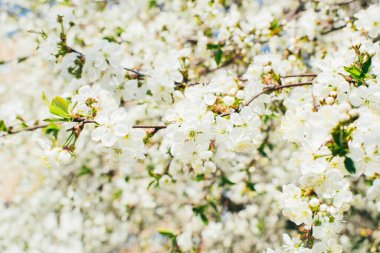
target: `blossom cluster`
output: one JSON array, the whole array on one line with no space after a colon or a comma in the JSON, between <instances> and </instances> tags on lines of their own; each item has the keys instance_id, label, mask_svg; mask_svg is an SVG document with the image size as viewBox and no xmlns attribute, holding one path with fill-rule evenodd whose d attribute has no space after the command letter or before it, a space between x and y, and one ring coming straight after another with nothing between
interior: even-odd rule
<instances>
[{"instance_id":1,"label":"blossom cluster","mask_svg":"<svg viewBox=\"0 0 380 253\"><path fill-rule=\"evenodd\" d=\"M0 82L0 158L2 162L0 186L0 251L8 253L121 252L233 252L302 253L380 252L380 244L380 16L379 1L344 0L243 0L62 0L54 1L2 0L0 4Z\"/></svg>"}]
</instances>

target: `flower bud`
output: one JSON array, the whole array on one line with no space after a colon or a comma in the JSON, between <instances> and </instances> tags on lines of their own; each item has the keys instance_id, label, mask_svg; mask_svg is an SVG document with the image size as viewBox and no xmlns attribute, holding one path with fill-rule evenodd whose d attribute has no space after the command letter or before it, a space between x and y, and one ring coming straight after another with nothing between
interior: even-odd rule
<instances>
[{"instance_id":1,"label":"flower bud","mask_svg":"<svg viewBox=\"0 0 380 253\"><path fill-rule=\"evenodd\" d=\"M230 106L234 104L235 100L236 99L230 96L227 96L223 98L223 102L228 106Z\"/></svg>"},{"instance_id":2,"label":"flower bud","mask_svg":"<svg viewBox=\"0 0 380 253\"><path fill-rule=\"evenodd\" d=\"M312 207L315 207L319 205L319 200L317 198L313 198L309 201L309 205Z\"/></svg>"},{"instance_id":3,"label":"flower bud","mask_svg":"<svg viewBox=\"0 0 380 253\"><path fill-rule=\"evenodd\" d=\"M348 114L344 113L343 113L339 115L339 120L342 122L347 121L351 118L350 117Z\"/></svg>"},{"instance_id":4,"label":"flower bud","mask_svg":"<svg viewBox=\"0 0 380 253\"><path fill-rule=\"evenodd\" d=\"M265 66L263 70L264 73L267 73L271 71L272 67L270 66Z\"/></svg>"},{"instance_id":5,"label":"flower bud","mask_svg":"<svg viewBox=\"0 0 380 253\"><path fill-rule=\"evenodd\" d=\"M329 96L335 99L337 96L337 92L333 91L329 93Z\"/></svg>"},{"instance_id":6,"label":"flower bud","mask_svg":"<svg viewBox=\"0 0 380 253\"><path fill-rule=\"evenodd\" d=\"M328 97L325 99L326 103L326 104L330 105L334 104L335 100L333 97Z\"/></svg>"},{"instance_id":7,"label":"flower bud","mask_svg":"<svg viewBox=\"0 0 380 253\"><path fill-rule=\"evenodd\" d=\"M207 162L206 162L204 166L206 173L212 173L216 171L216 166L213 162L209 161Z\"/></svg>"},{"instance_id":8,"label":"flower bud","mask_svg":"<svg viewBox=\"0 0 380 253\"><path fill-rule=\"evenodd\" d=\"M165 184L163 185L168 185L172 180L171 179L168 175L163 175L160 179L160 183Z\"/></svg>"},{"instance_id":9,"label":"flower bud","mask_svg":"<svg viewBox=\"0 0 380 253\"><path fill-rule=\"evenodd\" d=\"M349 111L349 115L354 118L358 117L359 115L359 111L356 109L352 109Z\"/></svg>"}]
</instances>

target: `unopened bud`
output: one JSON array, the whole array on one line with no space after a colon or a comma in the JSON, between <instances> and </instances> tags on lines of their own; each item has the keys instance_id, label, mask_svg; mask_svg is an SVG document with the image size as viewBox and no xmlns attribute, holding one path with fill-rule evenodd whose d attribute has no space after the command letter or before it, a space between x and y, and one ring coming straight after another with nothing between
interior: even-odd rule
<instances>
[{"instance_id":1,"label":"unopened bud","mask_svg":"<svg viewBox=\"0 0 380 253\"><path fill-rule=\"evenodd\" d=\"M264 73L266 73L270 72L272 68L270 67L272 66L265 66L263 70Z\"/></svg>"},{"instance_id":2,"label":"unopened bud","mask_svg":"<svg viewBox=\"0 0 380 253\"><path fill-rule=\"evenodd\" d=\"M315 207L319 205L319 200L317 198L313 198L309 201L309 205L312 207Z\"/></svg>"},{"instance_id":3,"label":"unopened bud","mask_svg":"<svg viewBox=\"0 0 380 253\"><path fill-rule=\"evenodd\" d=\"M337 97L337 93L334 91L333 91L329 93L329 96L335 99Z\"/></svg>"},{"instance_id":4,"label":"unopened bud","mask_svg":"<svg viewBox=\"0 0 380 253\"><path fill-rule=\"evenodd\" d=\"M352 109L349 111L349 115L354 118L357 118L359 115L359 111L356 109Z\"/></svg>"},{"instance_id":5,"label":"unopened bud","mask_svg":"<svg viewBox=\"0 0 380 253\"><path fill-rule=\"evenodd\" d=\"M342 122L347 121L351 118L350 117L348 114L344 113L343 113L339 115L339 120Z\"/></svg>"},{"instance_id":6,"label":"unopened bud","mask_svg":"<svg viewBox=\"0 0 380 253\"><path fill-rule=\"evenodd\" d=\"M234 104L235 100L236 99L230 96L227 96L223 98L223 102L228 106L230 106Z\"/></svg>"},{"instance_id":7,"label":"unopened bud","mask_svg":"<svg viewBox=\"0 0 380 253\"><path fill-rule=\"evenodd\" d=\"M334 104L335 100L333 97L328 97L325 99L326 103L326 104L330 105Z\"/></svg>"}]
</instances>

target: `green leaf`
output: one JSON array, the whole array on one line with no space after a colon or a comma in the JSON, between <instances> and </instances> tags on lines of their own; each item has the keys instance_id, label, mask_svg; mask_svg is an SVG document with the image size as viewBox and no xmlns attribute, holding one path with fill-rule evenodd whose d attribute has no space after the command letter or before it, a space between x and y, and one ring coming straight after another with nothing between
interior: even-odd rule
<instances>
[{"instance_id":1,"label":"green leaf","mask_svg":"<svg viewBox=\"0 0 380 253\"><path fill-rule=\"evenodd\" d=\"M372 62L372 57L374 56L368 56L368 59L363 63L362 68L363 73L366 74L369 72Z\"/></svg>"},{"instance_id":2,"label":"green leaf","mask_svg":"<svg viewBox=\"0 0 380 253\"><path fill-rule=\"evenodd\" d=\"M333 129L332 134L333 139L335 143L339 146L341 146L341 132L342 130L340 126L337 126L339 127Z\"/></svg>"},{"instance_id":3,"label":"green leaf","mask_svg":"<svg viewBox=\"0 0 380 253\"><path fill-rule=\"evenodd\" d=\"M113 42L117 43L117 39L115 37L111 36L104 36L103 39L108 41L109 42Z\"/></svg>"},{"instance_id":4,"label":"green leaf","mask_svg":"<svg viewBox=\"0 0 380 253\"><path fill-rule=\"evenodd\" d=\"M204 224L207 225L209 221L205 213L207 208L208 208L208 205L199 205L201 206L197 206L193 208L193 212L198 216L199 216Z\"/></svg>"},{"instance_id":5,"label":"green leaf","mask_svg":"<svg viewBox=\"0 0 380 253\"><path fill-rule=\"evenodd\" d=\"M153 94L151 90L147 90L146 93L146 95L153 96Z\"/></svg>"},{"instance_id":6,"label":"green leaf","mask_svg":"<svg viewBox=\"0 0 380 253\"><path fill-rule=\"evenodd\" d=\"M125 30L121 27L120 26L116 27L116 34L119 38L121 36L124 31Z\"/></svg>"},{"instance_id":7,"label":"green leaf","mask_svg":"<svg viewBox=\"0 0 380 253\"><path fill-rule=\"evenodd\" d=\"M344 164L346 168L346 169L350 174L354 174L356 173L356 169L354 163L352 159L348 157L345 157Z\"/></svg>"},{"instance_id":8,"label":"green leaf","mask_svg":"<svg viewBox=\"0 0 380 253\"><path fill-rule=\"evenodd\" d=\"M42 95L42 99L46 106L49 107L50 107L50 103L45 93L43 91Z\"/></svg>"},{"instance_id":9,"label":"green leaf","mask_svg":"<svg viewBox=\"0 0 380 253\"><path fill-rule=\"evenodd\" d=\"M344 67L345 71L349 73L351 77L357 80L361 79L362 75L362 70L357 67L358 66L353 65L349 67Z\"/></svg>"},{"instance_id":10,"label":"green leaf","mask_svg":"<svg viewBox=\"0 0 380 253\"><path fill-rule=\"evenodd\" d=\"M176 236L173 232L167 229L160 229L158 232L162 235L170 239L175 238Z\"/></svg>"},{"instance_id":11,"label":"green leaf","mask_svg":"<svg viewBox=\"0 0 380 253\"><path fill-rule=\"evenodd\" d=\"M57 125L53 123L49 124L45 129L45 133L47 134L50 134L54 136L55 139L57 139L59 131L60 131L60 129L59 125Z\"/></svg>"},{"instance_id":12,"label":"green leaf","mask_svg":"<svg viewBox=\"0 0 380 253\"><path fill-rule=\"evenodd\" d=\"M152 165L148 165L147 167L149 176L153 177L154 179L158 180L162 177L161 176L155 173L154 170L154 166Z\"/></svg>"},{"instance_id":13,"label":"green leaf","mask_svg":"<svg viewBox=\"0 0 380 253\"><path fill-rule=\"evenodd\" d=\"M256 191L255 187L256 185L257 184L247 181L246 184L247 188L252 191Z\"/></svg>"},{"instance_id":14,"label":"green leaf","mask_svg":"<svg viewBox=\"0 0 380 253\"><path fill-rule=\"evenodd\" d=\"M218 49L217 50L215 54L215 61L218 66L219 66L223 57L223 52L220 48Z\"/></svg>"},{"instance_id":15,"label":"green leaf","mask_svg":"<svg viewBox=\"0 0 380 253\"><path fill-rule=\"evenodd\" d=\"M231 181L223 174L221 176L221 180L220 184L221 186L230 185L234 185L235 183Z\"/></svg>"},{"instance_id":16,"label":"green leaf","mask_svg":"<svg viewBox=\"0 0 380 253\"><path fill-rule=\"evenodd\" d=\"M218 44L208 43L207 45L207 49L210 50L215 50L220 49L220 45Z\"/></svg>"},{"instance_id":17,"label":"green leaf","mask_svg":"<svg viewBox=\"0 0 380 253\"><path fill-rule=\"evenodd\" d=\"M113 197L115 199L120 199L120 198L122 195L123 191L120 189L118 189L114 192Z\"/></svg>"},{"instance_id":18,"label":"green leaf","mask_svg":"<svg viewBox=\"0 0 380 253\"><path fill-rule=\"evenodd\" d=\"M267 153L265 151L266 143L263 142L259 147L258 149L257 149L260 154L264 157L268 157Z\"/></svg>"},{"instance_id":19,"label":"green leaf","mask_svg":"<svg viewBox=\"0 0 380 253\"><path fill-rule=\"evenodd\" d=\"M58 96L53 99L52 104L53 105L58 107L67 113L68 113L68 109L70 102L66 99Z\"/></svg>"},{"instance_id":20,"label":"green leaf","mask_svg":"<svg viewBox=\"0 0 380 253\"><path fill-rule=\"evenodd\" d=\"M60 108L56 106L51 105L49 109L50 113L51 113L58 116L65 117L63 118L69 117L69 114L68 114Z\"/></svg>"},{"instance_id":21,"label":"green leaf","mask_svg":"<svg viewBox=\"0 0 380 253\"><path fill-rule=\"evenodd\" d=\"M4 132L8 131L8 127L6 125L4 120L0 120L0 132L4 131Z\"/></svg>"},{"instance_id":22,"label":"green leaf","mask_svg":"<svg viewBox=\"0 0 380 253\"><path fill-rule=\"evenodd\" d=\"M201 213L199 214L202 221L205 225L208 225L209 221L207 217L204 213Z\"/></svg>"},{"instance_id":23,"label":"green leaf","mask_svg":"<svg viewBox=\"0 0 380 253\"><path fill-rule=\"evenodd\" d=\"M209 203L212 208L217 212L218 210L216 202L214 200L210 200Z\"/></svg>"},{"instance_id":24,"label":"green leaf","mask_svg":"<svg viewBox=\"0 0 380 253\"><path fill-rule=\"evenodd\" d=\"M58 96L53 99L49 108L49 111L53 114L61 117L66 118L70 117L69 113L69 109L70 101L61 97Z\"/></svg>"},{"instance_id":25,"label":"green leaf","mask_svg":"<svg viewBox=\"0 0 380 253\"><path fill-rule=\"evenodd\" d=\"M79 177L91 174L93 174L92 170L88 167L85 165L83 165L81 169L81 170L78 175Z\"/></svg>"},{"instance_id":26,"label":"green leaf","mask_svg":"<svg viewBox=\"0 0 380 253\"><path fill-rule=\"evenodd\" d=\"M347 122L342 125L343 124L341 124L334 128L331 133L332 137L332 139L331 143L329 143L327 147L329 148L332 153L333 156L344 156L348 153L349 149L348 146L348 142L350 138L350 132L345 129L343 125L348 124L352 122Z\"/></svg>"},{"instance_id":27,"label":"green leaf","mask_svg":"<svg viewBox=\"0 0 380 253\"><path fill-rule=\"evenodd\" d=\"M149 7L150 9L156 7L157 7L157 1L155 0L150 0L149 3Z\"/></svg>"},{"instance_id":28,"label":"green leaf","mask_svg":"<svg viewBox=\"0 0 380 253\"><path fill-rule=\"evenodd\" d=\"M204 173L196 175L195 179L197 182L202 181L206 180L205 179L205 174Z\"/></svg>"}]
</instances>

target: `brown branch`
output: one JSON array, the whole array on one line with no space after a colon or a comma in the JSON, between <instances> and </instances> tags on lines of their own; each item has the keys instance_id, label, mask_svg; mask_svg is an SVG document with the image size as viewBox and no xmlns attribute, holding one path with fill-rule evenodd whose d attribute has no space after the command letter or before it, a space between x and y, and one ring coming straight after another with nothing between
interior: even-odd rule
<instances>
[{"instance_id":1,"label":"brown branch","mask_svg":"<svg viewBox=\"0 0 380 253\"><path fill-rule=\"evenodd\" d=\"M287 88L297 87L304 86L312 85L314 83L310 82L300 82L302 83L297 83L285 85L269 87L264 89L263 91L258 93L255 95L249 100L239 109L235 112L240 112L244 107L248 106L256 99L262 95L273 92L274 91L281 90ZM220 116L224 117L227 116L231 114L231 112L227 113L225 113Z\"/></svg>"},{"instance_id":2,"label":"brown branch","mask_svg":"<svg viewBox=\"0 0 380 253\"><path fill-rule=\"evenodd\" d=\"M344 2L333 4L333 5L337 6L341 6L348 5L357 1L359 0L351 0L349 1Z\"/></svg>"},{"instance_id":3,"label":"brown branch","mask_svg":"<svg viewBox=\"0 0 380 253\"><path fill-rule=\"evenodd\" d=\"M135 125L133 126L132 127L132 128L139 129L155 129L159 130L160 129L164 129L168 127L165 125Z\"/></svg>"},{"instance_id":4,"label":"brown branch","mask_svg":"<svg viewBox=\"0 0 380 253\"><path fill-rule=\"evenodd\" d=\"M300 82L302 83L287 84L289 85L276 86L267 88L263 91L259 93L254 96L247 102L243 105L243 107L247 106L257 98L264 94L269 93L274 91L279 90L286 88L296 87L310 85L314 84L311 82Z\"/></svg>"},{"instance_id":5,"label":"brown branch","mask_svg":"<svg viewBox=\"0 0 380 253\"><path fill-rule=\"evenodd\" d=\"M138 78L149 77L149 75L145 74L133 69L125 67L123 67L123 69L129 72L130 72L134 73L137 77ZM69 46L63 41L64 42L66 47L69 52L74 53L78 53L81 58L81 59L85 61L86 60L85 55L81 52Z\"/></svg>"},{"instance_id":6,"label":"brown branch","mask_svg":"<svg viewBox=\"0 0 380 253\"><path fill-rule=\"evenodd\" d=\"M329 30L323 31L321 33L322 35L326 35L333 32L340 30L348 26L346 25L348 24L345 24L337 27L333 27Z\"/></svg>"},{"instance_id":7,"label":"brown branch","mask_svg":"<svg viewBox=\"0 0 380 253\"><path fill-rule=\"evenodd\" d=\"M289 21L293 19L294 19L298 18L299 14L305 10L305 3L301 0L297 1L299 2L297 8L295 8L292 12L287 14L285 17L286 20Z\"/></svg>"},{"instance_id":8,"label":"brown branch","mask_svg":"<svg viewBox=\"0 0 380 253\"><path fill-rule=\"evenodd\" d=\"M12 130L15 128L13 127L9 127L7 131L4 131L5 134L1 135L0 134L0 138L3 137L10 135L19 134L17 133L33 131L44 128L49 126L49 124L40 124L42 125L38 125L24 128L16 130ZM167 126L165 125L135 125L131 127L135 129L155 129L156 131L167 128ZM78 122L78 124L83 124L81 125L88 124L98 124L96 121L83 119L79 118L80 119L74 119L73 122Z\"/></svg>"},{"instance_id":9,"label":"brown branch","mask_svg":"<svg viewBox=\"0 0 380 253\"><path fill-rule=\"evenodd\" d=\"M300 77L315 77L318 75L314 73L304 73L302 74L293 74L289 75L281 76L281 78L285 78Z\"/></svg>"},{"instance_id":10,"label":"brown branch","mask_svg":"<svg viewBox=\"0 0 380 253\"><path fill-rule=\"evenodd\" d=\"M6 134L5 135L1 135L0 137L2 137L8 135L19 134L17 133L28 131L33 131L39 129L44 128L48 126L48 124L44 124L42 125L38 125L34 126L21 129L17 130L13 130L14 127L9 127L8 131L5 131Z\"/></svg>"},{"instance_id":11,"label":"brown branch","mask_svg":"<svg viewBox=\"0 0 380 253\"><path fill-rule=\"evenodd\" d=\"M302 83L297 83L279 86L269 87L267 88L255 95L242 106L237 112L241 111L241 109L247 106L260 96L264 94L270 93L277 90L281 90L287 88L305 86L311 85L314 83L310 82L300 82ZM3 137L9 135L17 134L23 132L32 131L44 128L50 125L48 124L42 124L17 130L13 130L14 127L9 127L8 131L5 131L6 134L0 136L1 137ZM153 129L156 131L167 128L167 126L165 125L135 125L131 128L138 129ZM87 120L82 118L81 118L74 119L74 122L78 122L80 124L97 124L97 122L92 120ZM231 114L231 112L220 115L223 117Z\"/></svg>"},{"instance_id":12,"label":"brown branch","mask_svg":"<svg viewBox=\"0 0 380 253\"><path fill-rule=\"evenodd\" d=\"M138 78L143 77L149 77L149 75L144 74L136 70L129 68L124 67L124 70L131 72L137 75Z\"/></svg>"},{"instance_id":13,"label":"brown branch","mask_svg":"<svg viewBox=\"0 0 380 253\"><path fill-rule=\"evenodd\" d=\"M313 226L311 226L310 230L307 231L306 246L307 248L311 248L312 245L311 245L313 230Z\"/></svg>"},{"instance_id":14,"label":"brown branch","mask_svg":"<svg viewBox=\"0 0 380 253\"><path fill-rule=\"evenodd\" d=\"M231 59L229 60L228 60L223 63L215 68L211 69L210 68L206 68L205 73L205 74L209 74L221 69L222 69L234 63L234 61L235 60Z\"/></svg>"}]
</instances>

